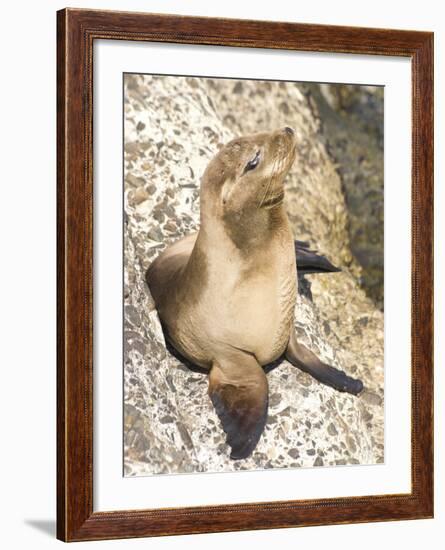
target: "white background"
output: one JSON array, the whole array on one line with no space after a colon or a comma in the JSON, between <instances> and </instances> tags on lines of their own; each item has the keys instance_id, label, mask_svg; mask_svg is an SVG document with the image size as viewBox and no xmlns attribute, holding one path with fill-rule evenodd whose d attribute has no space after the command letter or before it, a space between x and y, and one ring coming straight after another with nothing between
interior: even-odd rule
<instances>
[{"instance_id":1,"label":"white background","mask_svg":"<svg viewBox=\"0 0 445 550\"><path fill-rule=\"evenodd\" d=\"M2 370L1 417L2 421L1 486L1 541L5 548L50 548L58 544L54 539L55 495L55 124L55 10L66 5L60 2L16 2L2 7L2 42L1 130L2 194L0 219L2 240ZM438 252L445 230L443 213L438 210L444 203L444 187L436 185L436 384L436 519L418 521L191 536L160 539L88 543L104 547L147 547L158 549L175 549L191 543L195 548L237 548L251 543L262 549L277 545L287 548L304 547L318 548L331 547L373 549L379 546L403 545L405 549L417 549L422 546L438 547L445 533L444 453L443 435L444 431L443 410L445 378L441 367L444 361L444 344L439 335L444 333L444 256ZM152 0L117 2L112 0L83 2L78 0L75 6L112 9L324 23L431 30L436 32L436 121L444 121L443 100L445 93L443 72L445 25L439 2L432 0L417 2L391 2L376 0L366 3L312 0L308 2L243 2L227 0L221 2ZM444 128L436 122L436 183L444 179Z\"/></svg>"}]
</instances>

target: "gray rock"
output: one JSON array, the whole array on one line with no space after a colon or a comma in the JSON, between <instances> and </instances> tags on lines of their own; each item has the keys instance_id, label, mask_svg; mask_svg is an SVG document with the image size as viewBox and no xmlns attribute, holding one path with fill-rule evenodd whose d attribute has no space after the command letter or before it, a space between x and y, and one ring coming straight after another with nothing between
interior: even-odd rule
<instances>
[{"instance_id":1,"label":"gray rock","mask_svg":"<svg viewBox=\"0 0 445 550\"><path fill-rule=\"evenodd\" d=\"M379 308L383 310L383 242L384 238L383 227L384 204L383 199L383 116L384 96L383 87L349 85L307 84L306 88L313 98L315 111L322 121L320 134L334 161L338 163L347 205L349 218L348 228L352 253L363 269L360 283Z\"/></svg>"}]
</instances>

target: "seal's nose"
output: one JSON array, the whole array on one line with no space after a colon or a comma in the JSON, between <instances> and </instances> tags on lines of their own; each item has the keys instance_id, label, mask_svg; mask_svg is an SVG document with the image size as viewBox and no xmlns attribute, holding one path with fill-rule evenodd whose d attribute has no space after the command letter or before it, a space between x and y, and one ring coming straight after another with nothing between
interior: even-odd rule
<instances>
[{"instance_id":1,"label":"seal's nose","mask_svg":"<svg viewBox=\"0 0 445 550\"><path fill-rule=\"evenodd\" d=\"M292 136L294 135L294 130L290 127L286 126L284 129L284 131L288 134Z\"/></svg>"}]
</instances>

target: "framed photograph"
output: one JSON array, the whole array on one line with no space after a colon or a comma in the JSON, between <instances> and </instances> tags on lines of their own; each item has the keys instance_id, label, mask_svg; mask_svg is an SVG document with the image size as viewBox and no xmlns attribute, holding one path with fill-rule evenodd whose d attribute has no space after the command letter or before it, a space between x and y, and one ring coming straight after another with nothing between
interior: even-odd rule
<instances>
[{"instance_id":1,"label":"framed photograph","mask_svg":"<svg viewBox=\"0 0 445 550\"><path fill-rule=\"evenodd\" d=\"M58 47L58 503L57 536L63 541L90 540L424 518L433 517L433 251L433 33L423 32L67 9L57 13Z\"/></svg>"}]
</instances>

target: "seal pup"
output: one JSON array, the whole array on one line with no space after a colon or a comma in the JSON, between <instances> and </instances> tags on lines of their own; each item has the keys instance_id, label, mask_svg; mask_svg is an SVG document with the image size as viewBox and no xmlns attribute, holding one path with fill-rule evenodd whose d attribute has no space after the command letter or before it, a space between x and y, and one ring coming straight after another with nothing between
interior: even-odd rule
<instances>
[{"instance_id":1,"label":"seal pup","mask_svg":"<svg viewBox=\"0 0 445 550\"><path fill-rule=\"evenodd\" d=\"M363 383L320 361L316 355L297 341L294 325L294 315L297 287L297 272L295 244L284 206L284 180L296 156L296 142L293 129L286 127L270 133L259 133L235 139L226 144L209 163L202 177L200 193L200 227L198 232L181 239L162 252L149 267L146 276L167 340L180 355L209 372L209 395L226 433L232 459L246 458L252 453L265 427L268 407L268 381L263 367L283 356L292 364L335 389L357 395L363 390ZM306 243L297 242L306 272L336 270L328 261L313 254Z\"/></svg>"}]
</instances>

